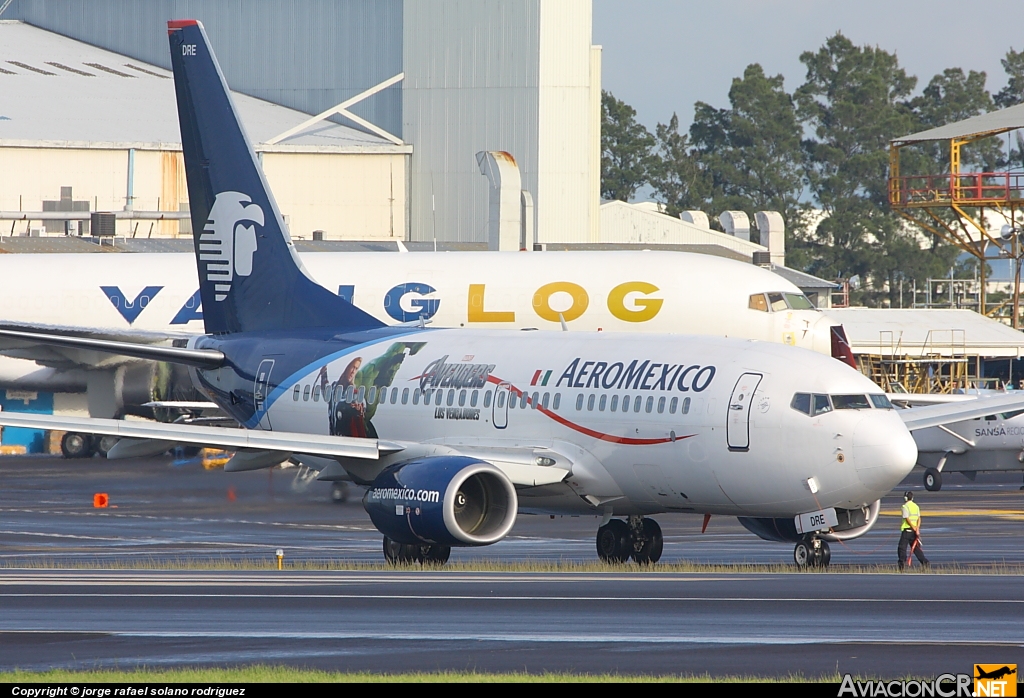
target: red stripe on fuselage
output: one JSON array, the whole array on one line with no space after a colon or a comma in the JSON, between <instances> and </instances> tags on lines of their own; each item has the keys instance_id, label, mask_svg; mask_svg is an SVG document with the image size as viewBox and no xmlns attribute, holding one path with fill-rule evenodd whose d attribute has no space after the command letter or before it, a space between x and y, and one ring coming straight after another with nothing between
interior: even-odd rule
<instances>
[{"instance_id":1,"label":"red stripe on fuselage","mask_svg":"<svg viewBox=\"0 0 1024 698\"><path fill-rule=\"evenodd\" d=\"M554 412L547 409L537 404L536 409L560 424L575 431L599 440L624 445L656 445L685 440L691 438L696 435L681 436L676 438L648 439L641 439L615 436L594 430L572 422ZM510 389L524 400L529 399L522 391L509 383ZM488 382L498 385L505 382L493 376L488 376Z\"/></svg>"}]
</instances>

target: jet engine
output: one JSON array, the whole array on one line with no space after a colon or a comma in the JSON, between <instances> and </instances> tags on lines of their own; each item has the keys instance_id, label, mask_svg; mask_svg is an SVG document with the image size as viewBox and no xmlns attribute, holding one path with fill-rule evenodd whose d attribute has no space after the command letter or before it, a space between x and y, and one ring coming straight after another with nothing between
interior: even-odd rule
<instances>
[{"instance_id":1,"label":"jet engine","mask_svg":"<svg viewBox=\"0 0 1024 698\"><path fill-rule=\"evenodd\" d=\"M865 507L857 509L835 509L839 524L828 533L819 534L821 539L832 542L853 540L867 533L875 524L879 516L880 500ZM805 538L797 532L795 518L762 518L740 517L739 521L747 530L767 541L797 543Z\"/></svg>"},{"instance_id":2,"label":"jet engine","mask_svg":"<svg viewBox=\"0 0 1024 698\"><path fill-rule=\"evenodd\" d=\"M105 375L105 382L100 390L101 394L105 393L107 403L112 401L115 415L128 414L168 422L173 421L179 414L174 410L146 408L142 406L153 401L176 402L209 402L208 398L195 388L187 368L162 362L146 362L127 365ZM98 381L90 383L90 390L99 386Z\"/></svg>"},{"instance_id":3,"label":"jet engine","mask_svg":"<svg viewBox=\"0 0 1024 698\"><path fill-rule=\"evenodd\" d=\"M388 538L398 543L410 545L437 545L457 547L486 546L502 540L515 524L518 506L514 485L502 471L493 465L473 458L458 456L431 456L389 466L374 481L363 498L363 504L376 528Z\"/></svg>"}]
</instances>

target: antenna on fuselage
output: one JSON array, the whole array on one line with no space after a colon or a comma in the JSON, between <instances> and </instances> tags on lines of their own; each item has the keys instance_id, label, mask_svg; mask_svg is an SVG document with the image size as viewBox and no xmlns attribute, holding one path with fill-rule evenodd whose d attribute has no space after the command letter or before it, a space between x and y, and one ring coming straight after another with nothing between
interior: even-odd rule
<instances>
[{"instance_id":1,"label":"antenna on fuselage","mask_svg":"<svg viewBox=\"0 0 1024 698\"><path fill-rule=\"evenodd\" d=\"M567 332L569 331L567 325L566 321L565 321L563 313L559 312L558 315L561 325L563 332Z\"/></svg>"}]
</instances>

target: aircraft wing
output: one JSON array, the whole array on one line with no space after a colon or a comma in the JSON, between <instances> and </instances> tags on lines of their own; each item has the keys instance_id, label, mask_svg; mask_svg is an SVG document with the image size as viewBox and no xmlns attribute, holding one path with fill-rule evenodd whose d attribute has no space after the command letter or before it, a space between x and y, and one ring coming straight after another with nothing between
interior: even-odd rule
<instances>
[{"instance_id":1,"label":"aircraft wing","mask_svg":"<svg viewBox=\"0 0 1024 698\"><path fill-rule=\"evenodd\" d=\"M97 368L117 366L126 363L140 360L139 356L131 357L96 350L85 345L89 341L156 346L169 344L175 340L188 340L192 335L186 333L158 332L127 329L123 330L0 322L0 353L10 357L34 361L44 366L67 370L75 368ZM58 344L52 340L58 337L82 341L78 344L72 343Z\"/></svg>"},{"instance_id":2,"label":"aircraft wing","mask_svg":"<svg viewBox=\"0 0 1024 698\"><path fill-rule=\"evenodd\" d=\"M1008 412L1024 409L1024 390L1001 395L980 397L965 401L919 407L900 411L899 413L908 429L912 431Z\"/></svg>"},{"instance_id":3,"label":"aircraft wing","mask_svg":"<svg viewBox=\"0 0 1024 698\"><path fill-rule=\"evenodd\" d=\"M232 450L240 449L288 454L299 452L325 456L375 460L381 455L401 451L402 446L370 439L209 427L141 421L130 421L69 417L0 411L0 426L66 431L214 447Z\"/></svg>"},{"instance_id":4,"label":"aircraft wing","mask_svg":"<svg viewBox=\"0 0 1024 698\"><path fill-rule=\"evenodd\" d=\"M891 402L912 406L918 406L941 405L964 402L977 399L979 395L939 394L921 394L899 393L889 393L887 396Z\"/></svg>"}]
</instances>

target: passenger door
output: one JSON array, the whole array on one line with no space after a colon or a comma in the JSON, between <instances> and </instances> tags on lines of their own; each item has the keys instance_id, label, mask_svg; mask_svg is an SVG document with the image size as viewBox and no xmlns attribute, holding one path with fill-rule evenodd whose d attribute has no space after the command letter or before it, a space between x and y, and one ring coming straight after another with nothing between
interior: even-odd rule
<instances>
[{"instance_id":1,"label":"passenger door","mask_svg":"<svg viewBox=\"0 0 1024 698\"><path fill-rule=\"evenodd\" d=\"M507 428L508 420L508 404L511 393L511 383L503 382L496 387L494 395L494 399L492 403L492 423L496 429L503 429Z\"/></svg>"},{"instance_id":2,"label":"passenger door","mask_svg":"<svg viewBox=\"0 0 1024 698\"><path fill-rule=\"evenodd\" d=\"M729 451L745 452L749 450L750 440L749 436L750 428L750 410L755 391L763 378L763 374L755 373L744 373L736 383L729 402L727 421L727 438Z\"/></svg>"},{"instance_id":3,"label":"passenger door","mask_svg":"<svg viewBox=\"0 0 1024 698\"><path fill-rule=\"evenodd\" d=\"M254 405L258 415L265 407L267 398L269 397L270 385L270 377L276 361L271 358L265 358L261 363L256 373L254 385ZM261 418L259 424L260 428L269 431L273 429L269 418L269 414L264 414Z\"/></svg>"}]
</instances>

